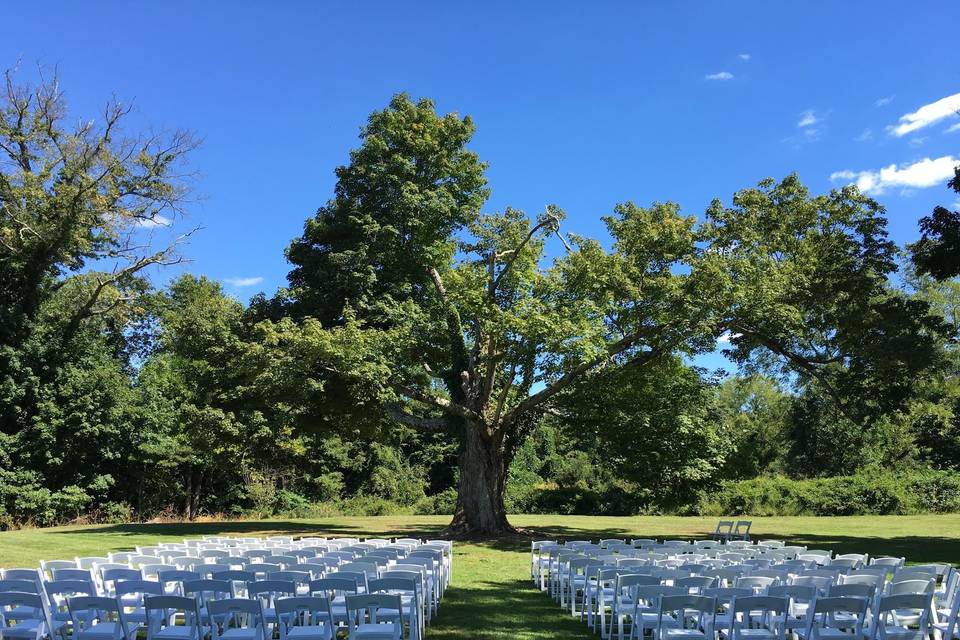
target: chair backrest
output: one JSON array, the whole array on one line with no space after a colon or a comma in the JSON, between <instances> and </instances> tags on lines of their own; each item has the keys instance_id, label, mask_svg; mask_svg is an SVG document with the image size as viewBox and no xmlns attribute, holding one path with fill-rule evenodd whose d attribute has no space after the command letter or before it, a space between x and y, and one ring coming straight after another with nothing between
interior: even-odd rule
<instances>
[{"instance_id":1,"label":"chair backrest","mask_svg":"<svg viewBox=\"0 0 960 640\"><path fill-rule=\"evenodd\" d=\"M76 557L76 561L78 568L83 568L90 569L94 568L98 565L113 562L109 557Z\"/></svg>"},{"instance_id":2,"label":"chair backrest","mask_svg":"<svg viewBox=\"0 0 960 640\"><path fill-rule=\"evenodd\" d=\"M767 595L775 597L782 597L791 599L794 602L800 602L807 603L813 600L817 596L817 592L816 588L812 586L796 585L771 585L767 591Z\"/></svg>"},{"instance_id":3,"label":"chair backrest","mask_svg":"<svg viewBox=\"0 0 960 640\"><path fill-rule=\"evenodd\" d=\"M197 579L183 582L182 585L183 595L198 598L202 604L215 599L234 598L233 586L231 582L226 580L206 579Z\"/></svg>"},{"instance_id":4,"label":"chair backrest","mask_svg":"<svg viewBox=\"0 0 960 640\"><path fill-rule=\"evenodd\" d=\"M333 573L331 576L310 581L308 588L311 594L321 594L327 597L336 597L351 594L357 594L359 591L359 586L356 578L338 577Z\"/></svg>"},{"instance_id":5,"label":"chair backrest","mask_svg":"<svg viewBox=\"0 0 960 640\"><path fill-rule=\"evenodd\" d=\"M903 566L905 559L901 557L879 557L871 559L870 566L884 566L897 568Z\"/></svg>"},{"instance_id":6,"label":"chair backrest","mask_svg":"<svg viewBox=\"0 0 960 640\"><path fill-rule=\"evenodd\" d=\"M398 576L391 576L370 580L368 585L370 593L392 593L400 591L404 592L408 592L412 595L419 592L416 579L411 576L402 577Z\"/></svg>"},{"instance_id":7,"label":"chair backrest","mask_svg":"<svg viewBox=\"0 0 960 640\"><path fill-rule=\"evenodd\" d=\"M147 618L150 622L147 626L147 639L151 640L157 632L168 627L177 626L178 638L185 637L194 640L204 640L204 635L198 602L195 598L170 595L162 596L146 596L144 606ZM182 625L176 625L178 619L183 621ZM185 631L186 635L179 635Z\"/></svg>"},{"instance_id":8,"label":"chair backrest","mask_svg":"<svg viewBox=\"0 0 960 640\"><path fill-rule=\"evenodd\" d=\"M817 589L819 593L824 593L835 580L831 577L801 575L793 578L790 584L806 586L811 586Z\"/></svg>"},{"instance_id":9,"label":"chair backrest","mask_svg":"<svg viewBox=\"0 0 960 640\"><path fill-rule=\"evenodd\" d=\"M268 606L280 597L292 597L296 596L296 585L293 581L287 580L263 580L248 583L247 587L248 597L253 598L259 598L263 601L267 602Z\"/></svg>"},{"instance_id":10,"label":"chair backrest","mask_svg":"<svg viewBox=\"0 0 960 640\"><path fill-rule=\"evenodd\" d=\"M839 583L844 585L848 584L871 585L875 590L883 588L885 582L885 576L874 573L861 573L848 574L840 577Z\"/></svg>"},{"instance_id":11,"label":"chair backrest","mask_svg":"<svg viewBox=\"0 0 960 640\"><path fill-rule=\"evenodd\" d=\"M61 614L61 618L69 617L69 611L67 607L67 599L80 596L97 596L98 594L95 588L91 582L80 580L61 580L59 581L49 581L44 584L44 589L48 600L55 613Z\"/></svg>"},{"instance_id":12,"label":"chair backrest","mask_svg":"<svg viewBox=\"0 0 960 640\"><path fill-rule=\"evenodd\" d=\"M274 555L269 557L269 563L280 564L285 567L289 568L291 566L297 565L300 561L298 557L287 555Z\"/></svg>"},{"instance_id":13,"label":"chair backrest","mask_svg":"<svg viewBox=\"0 0 960 640\"><path fill-rule=\"evenodd\" d=\"M210 620L213 640L219 640L228 629L254 629L257 640L264 640L265 636L264 630L265 626L261 601L254 599L245 599L229 598L218 600L211 600L206 604L207 614Z\"/></svg>"},{"instance_id":14,"label":"chair backrest","mask_svg":"<svg viewBox=\"0 0 960 640\"><path fill-rule=\"evenodd\" d=\"M345 600L350 636L352 638L357 627L361 624L382 624L391 625L395 638L400 638L402 633L402 623L397 618L397 612L402 611L400 595L378 593L373 594L347 595ZM381 610L386 610L385 614L381 615Z\"/></svg>"},{"instance_id":15,"label":"chair backrest","mask_svg":"<svg viewBox=\"0 0 960 640\"><path fill-rule=\"evenodd\" d=\"M747 596L749 597L734 598L731 607L732 618L731 636L732 640L741 640L743 636L742 632L745 628L749 629L754 624L764 627L775 637L781 640L785 639L786 625L786 615L789 609L789 602L787 598L772 596Z\"/></svg>"},{"instance_id":16,"label":"chair backrest","mask_svg":"<svg viewBox=\"0 0 960 640\"><path fill-rule=\"evenodd\" d=\"M937 570L933 567L923 566L921 567L904 567L897 570L893 575L892 582L896 583L908 580L937 580Z\"/></svg>"},{"instance_id":17,"label":"chair backrest","mask_svg":"<svg viewBox=\"0 0 960 640\"><path fill-rule=\"evenodd\" d=\"M182 590L183 583L201 579L200 573L194 571L182 570L177 570L158 571L158 581L165 586L171 583L176 583L178 594L183 595Z\"/></svg>"},{"instance_id":18,"label":"chair backrest","mask_svg":"<svg viewBox=\"0 0 960 640\"><path fill-rule=\"evenodd\" d=\"M913 611L919 617L915 626L924 631L928 628L928 621L933 595L932 591L926 594L918 593L892 595L881 597L876 610L876 621L870 624L879 632L877 637L884 640L890 631L889 627L896 627L901 626L899 622L907 611Z\"/></svg>"},{"instance_id":19,"label":"chair backrest","mask_svg":"<svg viewBox=\"0 0 960 640\"><path fill-rule=\"evenodd\" d=\"M859 597L827 597L825 598L817 598L812 604L807 617L807 633L804 640L816 640L820 637L822 629L829 627L838 627L834 614L841 613L854 616L852 625L849 618L843 620L842 627L848 630L852 626L854 630L853 637L861 639L864 622L868 607L867 600Z\"/></svg>"},{"instance_id":20,"label":"chair backrest","mask_svg":"<svg viewBox=\"0 0 960 640\"><path fill-rule=\"evenodd\" d=\"M288 570L268 573L267 578L269 580L287 580L299 585L308 585L312 577L310 573L306 571Z\"/></svg>"},{"instance_id":21,"label":"chair backrest","mask_svg":"<svg viewBox=\"0 0 960 640\"><path fill-rule=\"evenodd\" d=\"M282 565L275 563L247 563L243 565L243 570L255 573L259 579L266 579L267 574L282 570ZM230 567L228 567L222 570L230 570Z\"/></svg>"},{"instance_id":22,"label":"chair backrest","mask_svg":"<svg viewBox=\"0 0 960 640\"><path fill-rule=\"evenodd\" d=\"M39 586L43 580L38 569L24 568L11 568L0 570L0 574L4 580L25 580L34 582ZM64 575L64 579L68 579L68 577Z\"/></svg>"},{"instance_id":23,"label":"chair backrest","mask_svg":"<svg viewBox=\"0 0 960 640\"><path fill-rule=\"evenodd\" d=\"M73 637L76 638L80 632L101 623L112 622L116 625L114 629L115 633L113 637L117 640L129 637L122 609L118 600L110 597L94 596L79 596L68 599L69 616L73 627Z\"/></svg>"},{"instance_id":24,"label":"chair backrest","mask_svg":"<svg viewBox=\"0 0 960 640\"><path fill-rule=\"evenodd\" d=\"M297 566L297 570L309 573L311 579L319 578L329 570L329 566L327 564L320 562L306 562ZM323 560L319 558L310 558L310 560Z\"/></svg>"},{"instance_id":25,"label":"chair backrest","mask_svg":"<svg viewBox=\"0 0 960 640\"><path fill-rule=\"evenodd\" d=\"M876 594L876 590L875 586L870 584L844 583L840 584L833 584L827 589L827 597L860 597L868 600L872 600Z\"/></svg>"},{"instance_id":26,"label":"chair backrest","mask_svg":"<svg viewBox=\"0 0 960 640\"><path fill-rule=\"evenodd\" d=\"M38 621L42 623L41 631L44 635L52 629L52 624L47 607L41 594L37 593L7 591L0 593L0 621L3 621L6 617L10 617L9 612L27 610L31 611L28 615L30 620ZM24 613L17 613L14 617L18 622L25 621ZM0 629L0 637L4 637L2 629Z\"/></svg>"},{"instance_id":27,"label":"chair backrest","mask_svg":"<svg viewBox=\"0 0 960 640\"><path fill-rule=\"evenodd\" d=\"M713 535L725 535L730 533L734 525L734 521L730 520L720 520L717 524Z\"/></svg>"},{"instance_id":28,"label":"chair backrest","mask_svg":"<svg viewBox=\"0 0 960 640\"><path fill-rule=\"evenodd\" d=\"M335 577L340 577L352 579L361 587L364 592L367 588L368 578L366 572L360 571L351 571L347 570L345 571L339 571L328 575Z\"/></svg>"},{"instance_id":29,"label":"chair backrest","mask_svg":"<svg viewBox=\"0 0 960 640\"><path fill-rule=\"evenodd\" d=\"M715 616L718 605L716 597L685 594L683 595L663 595L659 598L658 617L655 638L664 638L666 629L675 627L674 623L678 623L680 627L702 630L705 638L713 638ZM669 625L663 622L666 615Z\"/></svg>"},{"instance_id":30,"label":"chair backrest","mask_svg":"<svg viewBox=\"0 0 960 640\"><path fill-rule=\"evenodd\" d=\"M319 637L333 639L333 617L329 599L325 597L307 596L279 598L275 604L279 627L281 640L287 640L289 632L293 627L308 626L321 630L320 636L314 633L310 634L312 638Z\"/></svg>"},{"instance_id":31,"label":"chair backrest","mask_svg":"<svg viewBox=\"0 0 960 640\"><path fill-rule=\"evenodd\" d=\"M101 581L112 590L117 582L123 581L142 580L143 576L139 569L124 568L101 569Z\"/></svg>"},{"instance_id":32,"label":"chair backrest","mask_svg":"<svg viewBox=\"0 0 960 640\"><path fill-rule=\"evenodd\" d=\"M116 595L119 596L131 594L137 594L159 596L163 595L163 585L155 581L148 581L140 579L135 580L117 581L115 587Z\"/></svg>"},{"instance_id":33,"label":"chair backrest","mask_svg":"<svg viewBox=\"0 0 960 640\"><path fill-rule=\"evenodd\" d=\"M760 591L764 590L778 582L776 578L759 576L742 576L735 579L734 586L740 588L749 588L755 591Z\"/></svg>"},{"instance_id":34,"label":"chair backrest","mask_svg":"<svg viewBox=\"0 0 960 640\"><path fill-rule=\"evenodd\" d=\"M0 579L0 592L9 592L32 593L39 594L41 591L41 587L36 581L20 579Z\"/></svg>"},{"instance_id":35,"label":"chair backrest","mask_svg":"<svg viewBox=\"0 0 960 640\"><path fill-rule=\"evenodd\" d=\"M906 580L892 583L889 588L889 595L914 594L933 593L935 584L933 579L927 580Z\"/></svg>"},{"instance_id":36,"label":"chair backrest","mask_svg":"<svg viewBox=\"0 0 960 640\"><path fill-rule=\"evenodd\" d=\"M674 580L674 586L681 588L686 589L692 593L699 594L704 589L714 587L718 581L715 577L695 575L691 576L681 577Z\"/></svg>"}]
</instances>

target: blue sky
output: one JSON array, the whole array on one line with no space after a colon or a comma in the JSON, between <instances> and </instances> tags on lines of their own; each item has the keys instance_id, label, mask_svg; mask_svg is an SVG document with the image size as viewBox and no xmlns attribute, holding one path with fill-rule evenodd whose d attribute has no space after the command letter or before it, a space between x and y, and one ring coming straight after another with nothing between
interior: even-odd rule
<instances>
[{"instance_id":1,"label":"blue sky","mask_svg":"<svg viewBox=\"0 0 960 640\"><path fill-rule=\"evenodd\" d=\"M270 292L285 282L284 248L332 192L334 167L344 162L367 115L400 91L435 99L439 110L473 115L479 129L471 146L490 164L491 211L509 204L534 213L553 202L568 211L567 232L602 235L600 220L619 201L675 200L689 213L700 213L713 196L727 199L735 190L795 171L816 191L856 180L887 207L892 237L901 244L917 237L916 221L936 204L953 204L944 182L960 150L960 122L950 109L960 107L960 69L955 48L960 2L767 2L748 2L350 3L286 2L66 2L17 4L0 44L0 62L11 67L19 60L26 80L37 64L57 67L74 117L94 117L111 94L136 105L131 127L190 128L205 141L192 158L196 198L177 227L203 226L183 252L192 262L183 268L223 281L227 291L244 300L260 289ZM156 275L159 283L179 272L170 269Z\"/></svg>"}]
</instances>

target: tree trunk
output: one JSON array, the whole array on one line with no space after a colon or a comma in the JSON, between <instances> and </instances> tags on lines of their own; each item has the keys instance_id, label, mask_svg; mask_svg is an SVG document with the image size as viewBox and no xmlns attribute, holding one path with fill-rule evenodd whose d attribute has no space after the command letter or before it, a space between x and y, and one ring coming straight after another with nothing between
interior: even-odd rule
<instances>
[{"instance_id":1,"label":"tree trunk","mask_svg":"<svg viewBox=\"0 0 960 640\"><path fill-rule=\"evenodd\" d=\"M456 536L493 536L516 532L507 520L504 502L507 472L501 438L495 436L491 438L486 437L484 425L465 420L463 449L460 455L460 474L456 513L447 531Z\"/></svg>"}]
</instances>

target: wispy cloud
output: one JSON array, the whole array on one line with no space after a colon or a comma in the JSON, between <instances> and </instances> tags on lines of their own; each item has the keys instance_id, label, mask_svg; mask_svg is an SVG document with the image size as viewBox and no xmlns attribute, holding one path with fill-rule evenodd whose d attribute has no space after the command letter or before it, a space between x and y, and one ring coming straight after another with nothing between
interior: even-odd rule
<instances>
[{"instance_id":1,"label":"wispy cloud","mask_svg":"<svg viewBox=\"0 0 960 640\"><path fill-rule=\"evenodd\" d=\"M706 80L717 81L725 81L732 80L734 77L732 73L725 71L720 72L706 75L705 78Z\"/></svg>"},{"instance_id":2,"label":"wispy cloud","mask_svg":"<svg viewBox=\"0 0 960 640\"><path fill-rule=\"evenodd\" d=\"M895 95L890 95L884 97L878 98L875 102L875 107L879 108L887 105L891 103L895 99Z\"/></svg>"},{"instance_id":3,"label":"wispy cloud","mask_svg":"<svg viewBox=\"0 0 960 640\"><path fill-rule=\"evenodd\" d=\"M919 136L911 138L909 142L910 142L911 146L917 147L921 146L926 142L927 138L926 136Z\"/></svg>"},{"instance_id":4,"label":"wispy cloud","mask_svg":"<svg viewBox=\"0 0 960 640\"><path fill-rule=\"evenodd\" d=\"M819 120L813 110L807 110L801 114L800 119L797 124L798 127L808 127L816 124Z\"/></svg>"},{"instance_id":5,"label":"wispy cloud","mask_svg":"<svg viewBox=\"0 0 960 640\"><path fill-rule=\"evenodd\" d=\"M254 277L243 277L225 278L223 282L235 287L247 287L256 285L261 283L264 278L259 276Z\"/></svg>"},{"instance_id":6,"label":"wispy cloud","mask_svg":"<svg viewBox=\"0 0 960 640\"><path fill-rule=\"evenodd\" d=\"M865 142L869 141L873 139L873 134L872 129L866 127L861 134L854 138L854 141L861 142Z\"/></svg>"},{"instance_id":7,"label":"wispy cloud","mask_svg":"<svg viewBox=\"0 0 960 640\"><path fill-rule=\"evenodd\" d=\"M960 131L960 122L959 122L952 125L947 129L946 129L945 133L950 133Z\"/></svg>"},{"instance_id":8,"label":"wispy cloud","mask_svg":"<svg viewBox=\"0 0 960 640\"><path fill-rule=\"evenodd\" d=\"M167 227L172 224L172 220L162 215L157 214L148 219L144 218L137 220L136 225L141 228L148 228Z\"/></svg>"},{"instance_id":9,"label":"wispy cloud","mask_svg":"<svg viewBox=\"0 0 960 640\"><path fill-rule=\"evenodd\" d=\"M856 171L846 170L834 172L829 178L833 181L841 181L854 184L864 193L871 195L880 195L890 188L900 188L907 189L926 188L942 184L954 175L954 167L960 164L960 159L947 155L935 159L925 158L916 162L898 165L893 164L875 171Z\"/></svg>"},{"instance_id":10,"label":"wispy cloud","mask_svg":"<svg viewBox=\"0 0 960 640\"><path fill-rule=\"evenodd\" d=\"M748 61L752 58L751 54L747 53L741 53L737 56L740 60L744 61Z\"/></svg>"},{"instance_id":11,"label":"wispy cloud","mask_svg":"<svg viewBox=\"0 0 960 640\"><path fill-rule=\"evenodd\" d=\"M960 108L960 92L921 107L915 111L904 115L899 118L898 124L889 127L890 133L898 138L907 134L929 126L948 118L956 115Z\"/></svg>"}]
</instances>

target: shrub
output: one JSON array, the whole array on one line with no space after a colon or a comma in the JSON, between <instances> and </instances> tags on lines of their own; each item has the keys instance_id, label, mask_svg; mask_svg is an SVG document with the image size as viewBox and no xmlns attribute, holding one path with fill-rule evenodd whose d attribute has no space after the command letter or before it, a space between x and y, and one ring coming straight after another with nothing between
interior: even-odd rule
<instances>
[{"instance_id":1,"label":"shrub","mask_svg":"<svg viewBox=\"0 0 960 640\"><path fill-rule=\"evenodd\" d=\"M855 475L796 480L781 476L761 477L748 480L723 482L717 490L702 495L693 511L705 515L722 515L737 514L761 516L794 515L838 516L868 514L903 514L929 512L950 512L960 510L960 474L951 472L921 471L899 474L868 468Z\"/></svg>"}]
</instances>

